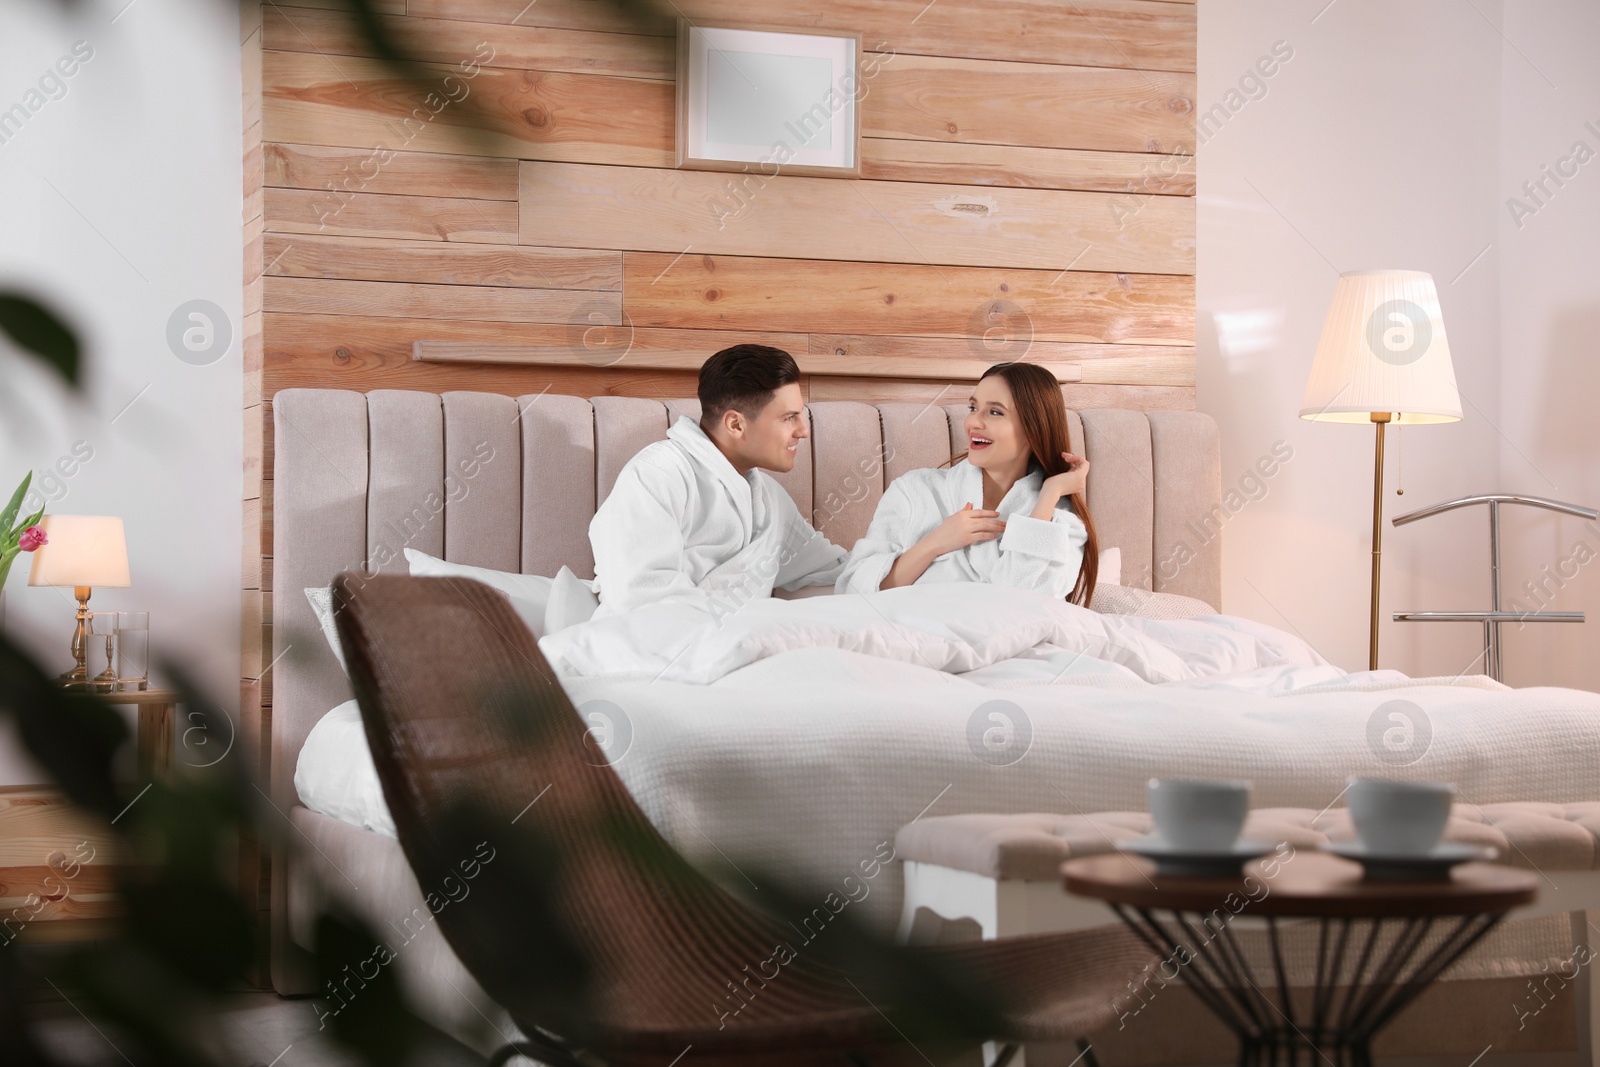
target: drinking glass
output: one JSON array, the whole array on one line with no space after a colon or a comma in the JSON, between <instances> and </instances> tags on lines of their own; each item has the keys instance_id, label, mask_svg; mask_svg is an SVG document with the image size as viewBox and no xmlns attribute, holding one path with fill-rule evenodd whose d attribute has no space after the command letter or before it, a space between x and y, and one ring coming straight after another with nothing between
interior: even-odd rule
<instances>
[{"instance_id":1,"label":"drinking glass","mask_svg":"<svg viewBox=\"0 0 1600 1067\"><path fill-rule=\"evenodd\" d=\"M141 691L148 688L149 663L149 612L145 611L119 612L118 624L119 632L119 647L117 673L118 688L123 691Z\"/></svg>"},{"instance_id":2,"label":"drinking glass","mask_svg":"<svg viewBox=\"0 0 1600 1067\"><path fill-rule=\"evenodd\" d=\"M88 689L98 692L110 692L117 688L116 646L119 629L118 612L101 611L91 613L88 621L85 650L87 675L89 680Z\"/></svg>"}]
</instances>

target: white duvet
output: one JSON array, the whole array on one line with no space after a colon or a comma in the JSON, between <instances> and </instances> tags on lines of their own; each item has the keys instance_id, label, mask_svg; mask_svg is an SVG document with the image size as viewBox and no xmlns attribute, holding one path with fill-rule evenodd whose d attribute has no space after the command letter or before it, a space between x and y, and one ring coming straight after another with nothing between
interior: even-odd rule
<instances>
[{"instance_id":1,"label":"white duvet","mask_svg":"<svg viewBox=\"0 0 1600 1067\"><path fill-rule=\"evenodd\" d=\"M802 650L831 649L962 676L1018 657L1063 654L1121 678L1150 683L1204 683L1247 676L1246 684L1303 685L1343 676L1300 639L1276 629L1229 616L1179 622L1103 614L1037 593L981 583L936 583L871 593L812 598L800 601L756 600L724 615L684 602L660 602L622 616L592 620L543 638L539 646L562 677L598 677L711 684L757 662Z\"/></svg>"},{"instance_id":2,"label":"white duvet","mask_svg":"<svg viewBox=\"0 0 1600 1067\"><path fill-rule=\"evenodd\" d=\"M545 637L540 644L632 793L673 843L710 873L747 889L774 875L829 891L915 817L966 812L1143 810L1146 779L1158 775L1242 777L1253 781L1255 805L1322 808L1337 803L1349 774L1387 774L1452 781L1469 804L1523 799L1565 802L1600 798L1600 694L1551 688L1512 690L1481 676L1414 680L1392 671L1346 674L1292 634L1228 615L1173 622L1094 613L1041 595L978 584L950 584L792 601L761 601L718 619L666 606L588 623ZM370 758L351 759L349 730L339 752L309 737L296 781L307 804L317 810L315 780L370 775ZM858 912L888 928L898 910L897 868L888 868ZM375 778L343 793L347 822L350 797L364 790L381 806Z\"/></svg>"}]
</instances>

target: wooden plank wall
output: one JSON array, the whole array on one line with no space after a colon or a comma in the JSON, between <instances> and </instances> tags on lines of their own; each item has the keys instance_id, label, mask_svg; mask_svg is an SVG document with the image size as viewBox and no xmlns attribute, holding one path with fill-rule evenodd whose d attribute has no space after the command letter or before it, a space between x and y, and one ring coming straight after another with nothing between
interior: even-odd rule
<instances>
[{"instance_id":1,"label":"wooden plank wall","mask_svg":"<svg viewBox=\"0 0 1600 1067\"><path fill-rule=\"evenodd\" d=\"M864 34L861 180L673 170L674 22L625 27L593 0L379 0L395 37L426 63L431 91L406 82L373 59L336 0L243 0L246 443L245 717L259 737L270 714L271 482L271 398L279 388L315 387L689 395L691 373L615 365L552 368L412 361L414 340L579 345L597 329L613 344L711 352L738 336L890 366L895 358L1033 358L1081 360L1082 380L1063 389L1074 406L1193 407L1195 5L1151 0L781 0L758 9L730 0L678 0L662 9L709 21L761 19L770 29L841 29ZM810 399L934 399L966 385L922 378L807 375Z\"/></svg>"}]
</instances>

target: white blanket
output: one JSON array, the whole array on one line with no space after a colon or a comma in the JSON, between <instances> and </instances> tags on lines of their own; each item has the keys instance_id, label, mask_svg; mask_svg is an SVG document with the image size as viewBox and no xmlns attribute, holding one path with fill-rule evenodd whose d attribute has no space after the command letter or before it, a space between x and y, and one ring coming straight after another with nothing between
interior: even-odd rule
<instances>
[{"instance_id":1,"label":"white blanket","mask_svg":"<svg viewBox=\"0 0 1600 1067\"><path fill-rule=\"evenodd\" d=\"M652 820L694 863L746 890L769 872L791 881L831 887L893 839L896 828L923 815L988 812L1144 810L1146 779L1163 774L1252 779L1256 807L1339 805L1346 777L1357 773L1451 780L1467 803L1531 800L1567 802L1600 798L1600 694L1555 688L1509 689L1482 676L1414 680L1392 671L1345 674L1291 634L1227 615L1174 623L1098 614L1047 598L978 584L949 584L789 602L757 602L730 616L694 618L667 607L575 626L540 642L583 716L610 740L609 758ZM898 866L891 866L857 913L890 929L899 903Z\"/></svg>"},{"instance_id":2,"label":"white blanket","mask_svg":"<svg viewBox=\"0 0 1600 1067\"><path fill-rule=\"evenodd\" d=\"M829 648L958 675L993 667L1015 657L1066 656L1057 666L1061 670L1083 659L1082 671L1102 670L1128 680L1156 683L1208 683L1245 674L1244 686L1309 684L1343 677L1303 641L1274 628L1227 616L1179 622L1101 614L1040 593L980 583L929 583L879 592L787 601L768 599L749 602L736 612L724 613L684 601L659 603L619 616L598 618L541 639L541 649L560 675L710 684L763 659L798 650Z\"/></svg>"}]
</instances>

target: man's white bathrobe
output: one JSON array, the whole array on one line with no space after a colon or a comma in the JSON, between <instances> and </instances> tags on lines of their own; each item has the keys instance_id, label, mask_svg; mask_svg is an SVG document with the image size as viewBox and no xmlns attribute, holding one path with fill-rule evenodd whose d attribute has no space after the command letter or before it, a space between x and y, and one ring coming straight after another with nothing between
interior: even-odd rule
<instances>
[{"instance_id":1,"label":"man's white bathrobe","mask_svg":"<svg viewBox=\"0 0 1600 1067\"><path fill-rule=\"evenodd\" d=\"M1069 595L1077 581L1088 529L1063 499L1057 506L1052 521L1037 519L1028 514L1034 507L1045 475L1036 467L1013 485L996 509L1007 527L999 539L982 541L938 557L916 581L921 582L979 582L1033 589L1061 599ZM912 470L895 479L886 490L865 536L856 543L837 585L838 593L877 591L896 559L968 502L975 508L983 508L982 471L964 460L950 467Z\"/></svg>"},{"instance_id":2,"label":"man's white bathrobe","mask_svg":"<svg viewBox=\"0 0 1600 1067\"><path fill-rule=\"evenodd\" d=\"M831 543L803 518L787 492L769 475L757 469L742 477L694 420L684 417L668 430L668 439L645 447L624 467L613 490L597 510L588 531L594 552L599 619L667 599L686 600L717 613L733 610L749 599L770 596L775 586L791 592L805 586L834 584L846 558L845 550Z\"/></svg>"}]
</instances>

